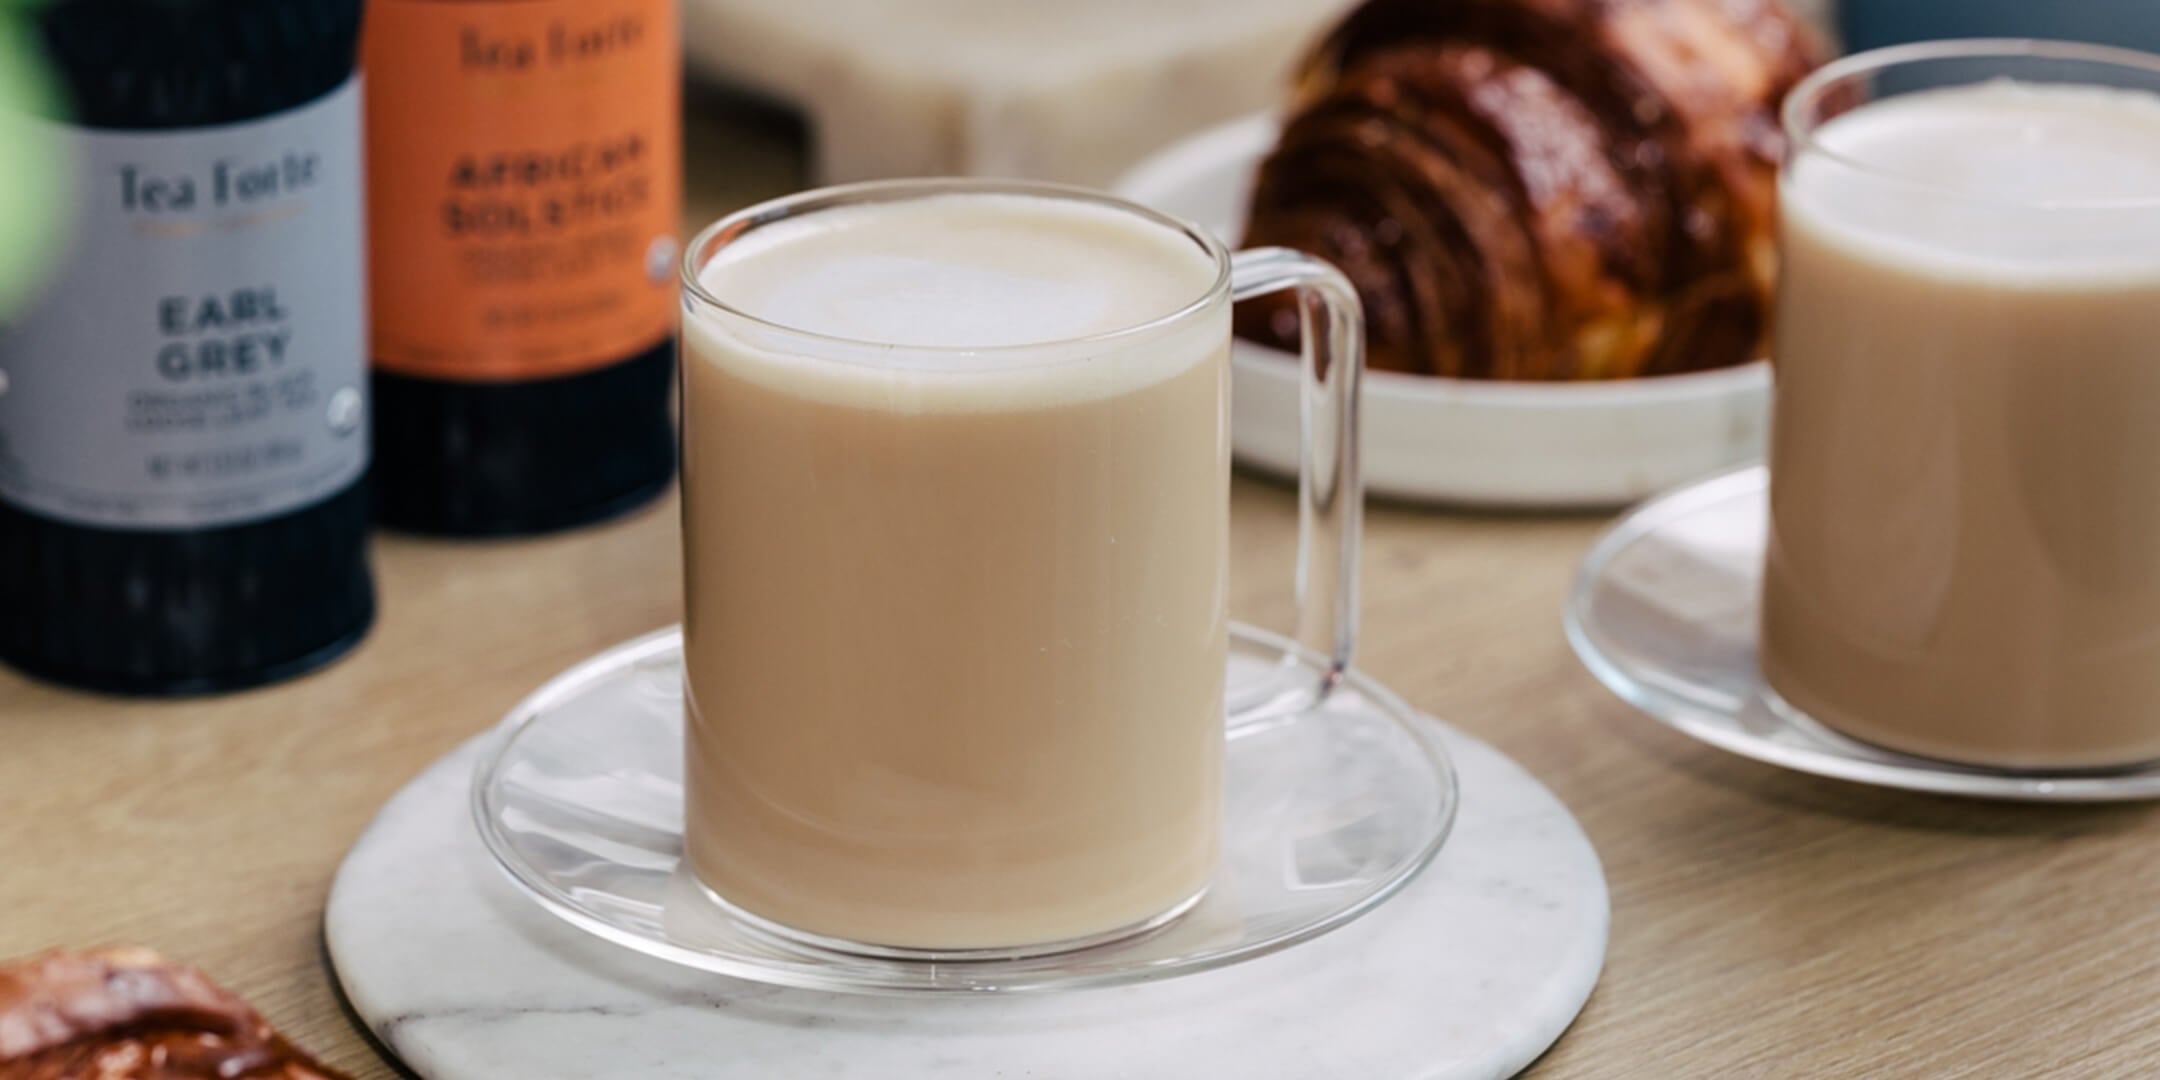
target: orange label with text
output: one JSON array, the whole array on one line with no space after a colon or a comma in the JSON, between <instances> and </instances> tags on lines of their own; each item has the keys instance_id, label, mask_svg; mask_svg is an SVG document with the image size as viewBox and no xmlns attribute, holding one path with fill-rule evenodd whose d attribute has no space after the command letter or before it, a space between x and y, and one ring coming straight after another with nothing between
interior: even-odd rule
<instances>
[{"instance_id":1,"label":"orange label with text","mask_svg":"<svg viewBox=\"0 0 2160 1080\"><path fill-rule=\"evenodd\" d=\"M672 330L677 292L676 234L681 196L679 55L675 0L371 0L364 47L374 361L381 370L443 379L489 381L566 375L623 360L658 343Z\"/></svg>"}]
</instances>

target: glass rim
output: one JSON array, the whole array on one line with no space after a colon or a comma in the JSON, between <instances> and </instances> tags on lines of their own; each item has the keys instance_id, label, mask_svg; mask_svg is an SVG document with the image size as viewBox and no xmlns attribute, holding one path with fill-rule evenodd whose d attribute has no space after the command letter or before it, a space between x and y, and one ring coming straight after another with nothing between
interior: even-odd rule
<instances>
[{"instance_id":1,"label":"glass rim","mask_svg":"<svg viewBox=\"0 0 2160 1080\"><path fill-rule=\"evenodd\" d=\"M1790 163L1806 152L1868 177L1933 192L1961 201L2034 211L2120 211L2160 209L2160 190L2146 196L2100 199L2019 199L1961 191L1949 185L1899 172L1825 146L1817 136L1825 123L1811 113L1832 88L1854 78L1912 64L1951 60L2026 59L2069 61L2143 73L2160 83L2160 55L2126 47L2037 38L1963 38L1909 43L1876 48L1834 59L1809 73L1787 93L1778 114L1788 145L1786 160ZM2068 83L2059 85L2101 85L2088 83Z\"/></svg>"},{"instance_id":2,"label":"glass rim","mask_svg":"<svg viewBox=\"0 0 2160 1080\"><path fill-rule=\"evenodd\" d=\"M1233 266L1227 246L1206 229L1133 201L1088 187L1032 180L953 177L874 180L814 188L754 204L724 216L700 230L686 247L679 264L687 317L716 313L776 335L846 349L902 350L925 355L970 356L1021 355L1045 350L1113 343L1154 333L1190 320L1229 296ZM910 345L825 333L770 320L727 303L705 287L700 275L713 254L757 229L843 207L912 201L946 195L1008 195L1095 206L1136 217L1192 241L1215 266L1212 281L1200 294L1163 315L1091 334L1015 344L985 345Z\"/></svg>"}]
</instances>

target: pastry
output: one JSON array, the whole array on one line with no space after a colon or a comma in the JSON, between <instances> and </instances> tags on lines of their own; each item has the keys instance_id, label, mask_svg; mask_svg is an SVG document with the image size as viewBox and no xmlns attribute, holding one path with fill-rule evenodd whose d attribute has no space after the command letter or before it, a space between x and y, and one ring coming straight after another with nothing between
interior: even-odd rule
<instances>
[{"instance_id":1,"label":"pastry","mask_svg":"<svg viewBox=\"0 0 2160 1080\"><path fill-rule=\"evenodd\" d=\"M1369 364L1376 369L1456 377L1528 380L1598 379L1678 372L1741 363L1762 354L1775 269L1773 191L1783 140L1774 110L1787 90L1819 60L1820 45L1776 0L1369 0L1327 34L1298 66L1281 140L1259 169L1244 244L1295 247L1335 262L1357 286L1367 312ZM1292 351L1299 341L1295 301L1273 296L1239 310L1241 334Z\"/></svg>"},{"instance_id":2,"label":"pastry","mask_svg":"<svg viewBox=\"0 0 2160 1080\"><path fill-rule=\"evenodd\" d=\"M117 948L82 952L52 952L0 968L0 1080L343 1080L285 1040L248 1004L192 969L176 966L145 948Z\"/></svg>"}]
</instances>

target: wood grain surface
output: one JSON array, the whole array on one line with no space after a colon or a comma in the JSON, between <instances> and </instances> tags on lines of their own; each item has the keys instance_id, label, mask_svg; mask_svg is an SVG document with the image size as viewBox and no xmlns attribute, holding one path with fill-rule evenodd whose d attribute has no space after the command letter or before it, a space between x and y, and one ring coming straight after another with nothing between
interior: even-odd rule
<instances>
[{"instance_id":1,"label":"wood grain surface","mask_svg":"<svg viewBox=\"0 0 2160 1080\"><path fill-rule=\"evenodd\" d=\"M1495 744L1544 780L1576 813L1604 859L1615 906L1605 975L1579 1022L1529 1074L1540 1078L1925 1077L2128 1077L2160 1075L2160 807L2056 808L1986 804L1893 793L1787 774L1694 744L1633 713L1594 684L1569 655L1557 621L1568 579L1600 523L1586 518L1444 514L1382 505L1369 515L1362 666L1419 706ZM379 805L429 762L487 726L539 681L591 652L677 618L676 508L672 498L614 523L540 541L460 543L385 536L375 549L383 611L373 634L352 656L313 676L264 691L174 704L121 701L62 692L0 671L0 958L67 944L142 942L202 967L250 998L300 1042L365 1080L397 1076L343 1009L323 957L318 921L333 869ZM785 125L723 101L692 97L690 223L801 184L799 142ZM1246 477L1235 488L1236 606L1241 619L1283 625L1295 508L1286 490Z\"/></svg>"}]
</instances>

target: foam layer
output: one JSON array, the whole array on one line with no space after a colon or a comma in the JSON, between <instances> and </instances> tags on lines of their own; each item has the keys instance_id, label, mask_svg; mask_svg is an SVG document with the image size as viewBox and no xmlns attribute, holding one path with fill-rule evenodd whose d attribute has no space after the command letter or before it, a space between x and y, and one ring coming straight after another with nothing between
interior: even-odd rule
<instances>
[{"instance_id":1,"label":"foam layer","mask_svg":"<svg viewBox=\"0 0 2160 1080\"><path fill-rule=\"evenodd\" d=\"M2141 92L2094 87L2028 84L2005 80L1956 89L1895 97L1834 119L1817 134L1817 144L1881 171L1932 183L1964 193L2020 203L2160 200L2160 97Z\"/></svg>"},{"instance_id":2,"label":"foam layer","mask_svg":"<svg viewBox=\"0 0 2160 1080\"><path fill-rule=\"evenodd\" d=\"M1215 274L1214 264L1190 239L1107 208L1029 196L959 195L827 211L756 230L720 252L700 275L707 291L738 311L784 327L857 341L921 348L983 349L1048 343L1135 327L1172 313L1206 294Z\"/></svg>"},{"instance_id":3,"label":"foam layer","mask_svg":"<svg viewBox=\"0 0 2160 1080\"><path fill-rule=\"evenodd\" d=\"M2040 286L2052 278L2160 274L2160 96L2137 91L2003 81L1892 97L1830 120L1814 136L1823 153L1803 152L1785 179L1782 209L1796 225L1839 233L1839 239L1950 273L2029 277Z\"/></svg>"},{"instance_id":4,"label":"foam layer","mask_svg":"<svg viewBox=\"0 0 2160 1080\"><path fill-rule=\"evenodd\" d=\"M995 411L1068 405L1130 393L1225 355L1229 337L1228 302L1161 327L1097 342L1092 336L1147 326L1207 295L1217 273L1213 258L1178 232L1107 208L1031 196L957 195L830 211L759 229L719 252L700 276L707 291L750 319L694 308L683 326L693 390L709 379L740 378L794 396L890 412Z\"/></svg>"}]
</instances>

